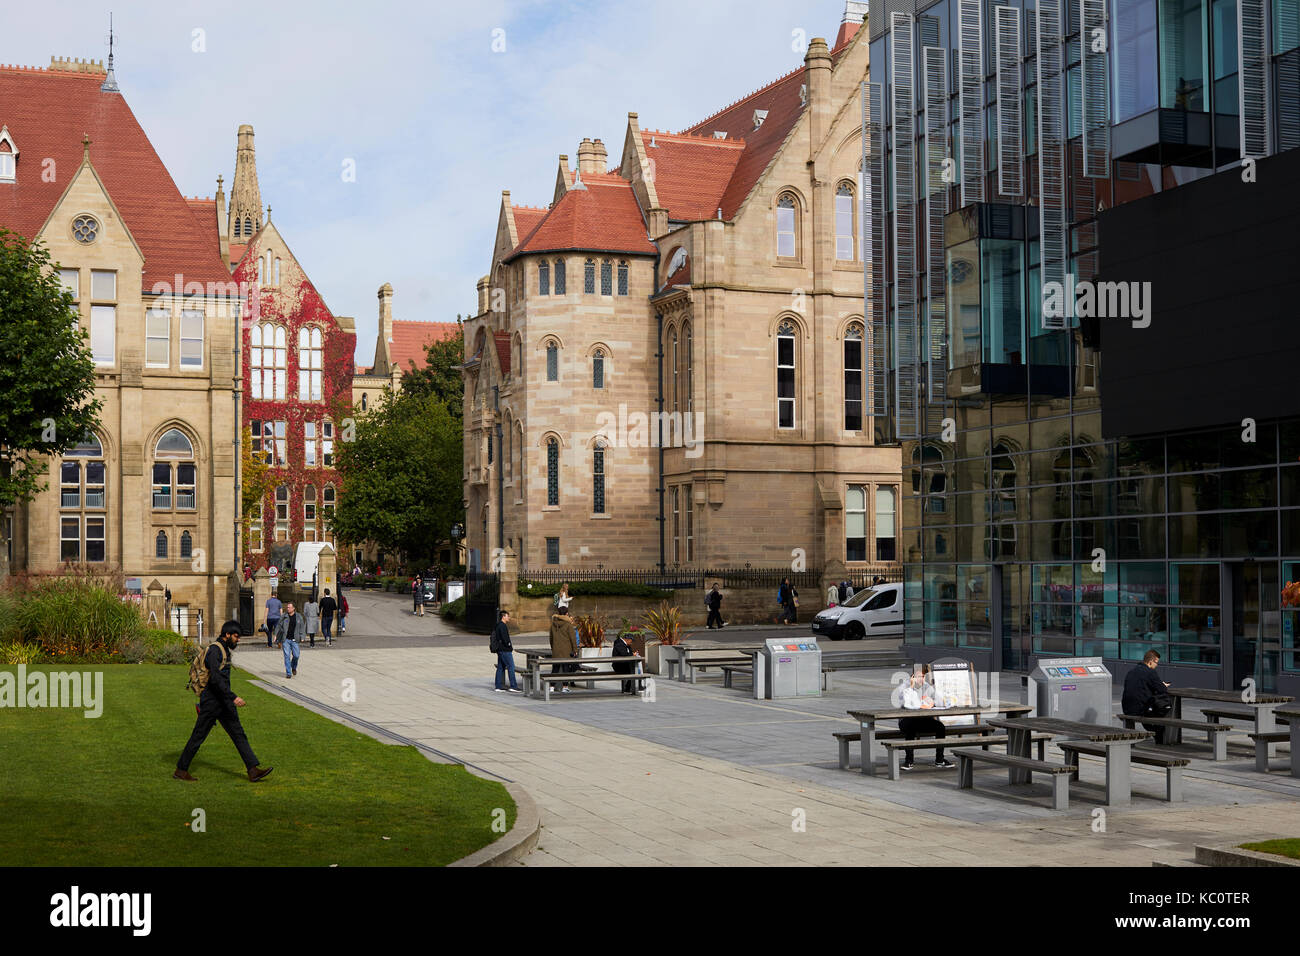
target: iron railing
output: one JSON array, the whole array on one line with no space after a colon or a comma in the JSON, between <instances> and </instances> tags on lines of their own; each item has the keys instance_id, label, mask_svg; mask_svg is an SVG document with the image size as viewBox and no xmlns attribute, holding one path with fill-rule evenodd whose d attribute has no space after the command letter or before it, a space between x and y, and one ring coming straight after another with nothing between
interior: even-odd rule
<instances>
[{"instance_id":1,"label":"iron railing","mask_svg":"<svg viewBox=\"0 0 1300 956\"><path fill-rule=\"evenodd\" d=\"M771 588L774 592L787 577L795 588L820 588L823 573L821 569L793 571L788 568L718 568L702 569L683 567L665 569L615 569L579 567L549 568L519 570L518 580L521 587L531 583L542 585L574 584L581 582L617 582L669 589L706 589L716 582L723 588ZM888 581L902 581L902 569L899 564L866 566L849 571L846 576L857 587L868 584L878 576Z\"/></svg>"}]
</instances>

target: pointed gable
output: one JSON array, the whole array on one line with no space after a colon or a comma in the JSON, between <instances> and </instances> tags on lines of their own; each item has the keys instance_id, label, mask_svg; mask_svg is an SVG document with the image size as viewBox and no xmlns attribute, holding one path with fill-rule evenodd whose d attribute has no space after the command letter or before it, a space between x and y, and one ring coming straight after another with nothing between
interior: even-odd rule
<instances>
[{"instance_id":1,"label":"pointed gable","mask_svg":"<svg viewBox=\"0 0 1300 956\"><path fill-rule=\"evenodd\" d=\"M653 163L653 185L660 205L668 210L669 219L676 221L696 221L714 218L746 148L743 138L718 139L712 136L673 134L655 130L642 130L640 134L647 161Z\"/></svg>"},{"instance_id":2,"label":"pointed gable","mask_svg":"<svg viewBox=\"0 0 1300 956\"><path fill-rule=\"evenodd\" d=\"M22 147L15 182L0 188L0 226L34 238L53 211L82 162L84 137L90 137L90 157L103 186L144 255L143 288L150 291L156 282L173 282L177 273L187 282L230 282L217 246L196 218L121 94L101 92L103 74L77 73L31 68L0 67L0 124L7 126L14 141Z\"/></svg>"}]
</instances>

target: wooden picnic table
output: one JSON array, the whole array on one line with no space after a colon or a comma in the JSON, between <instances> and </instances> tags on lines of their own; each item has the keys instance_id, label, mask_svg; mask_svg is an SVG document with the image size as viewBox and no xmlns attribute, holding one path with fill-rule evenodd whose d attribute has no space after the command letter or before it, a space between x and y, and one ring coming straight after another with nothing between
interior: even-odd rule
<instances>
[{"instance_id":1,"label":"wooden picnic table","mask_svg":"<svg viewBox=\"0 0 1300 956\"><path fill-rule=\"evenodd\" d=\"M1300 705L1294 704L1284 704L1274 709L1274 714L1288 718L1290 735L1290 772L1292 777L1300 777L1300 760L1297 760L1297 748L1300 744Z\"/></svg>"},{"instance_id":2,"label":"wooden picnic table","mask_svg":"<svg viewBox=\"0 0 1300 956\"><path fill-rule=\"evenodd\" d=\"M527 670L529 675L530 695L535 697L541 685L540 674L542 665L576 665L576 669L568 676L573 683L582 682L582 666L610 662L632 662L636 664L636 670L631 674L626 675L627 681L644 676L644 658L639 655L607 655L583 657L559 658L551 658L549 649L543 650L526 650Z\"/></svg>"},{"instance_id":3,"label":"wooden picnic table","mask_svg":"<svg viewBox=\"0 0 1300 956\"><path fill-rule=\"evenodd\" d=\"M923 709L918 710L901 708L854 709L846 712L859 722L861 734L862 774L875 775L874 763L876 754L875 722L879 720L894 720L907 717L974 716L989 714L1009 714L1013 715L1029 713L1034 708L1023 704L1007 704L988 707L977 706Z\"/></svg>"},{"instance_id":4,"label":"wooden picnic table","mask_svg":"<svg viewBox=\"0 0 1300 956\"><path fill-rule=\"evenodd\" d=\"M1127 806L1131 800L1131 758L1133 744L1155 736L1147 731L1130 730L1111 725L1095 724L1048 717L1030 718L1018 717L1005 719L992 719L988 721L991 726L1007 730L1009 734L1008 754L1029 758L1032 733L1048 733L1065 739L1081 739L1099 744L1105 748L1106 772L1106 805L1111 806ZM1029 771L1014 767L1009 770L1009 782L1013 784L1030 782Z\"/></svg>"},{"instance_id":5,"label":"wooden picnic table","mask_svg":"<svg viewBox=\"0 0 1300 956\"><path fill-rule=\"evenodd\" d=\"M1256 693L1254 701L1244 700L1242 694L1237 691L1212 688L1170 687L1166 691L1173 699L1173 719L1182 720L1182 701L1187 699L1239 704L1250 708L1254 711L1255 733L1269 733L1276 730L1276 721L1274 715L1278 706L1291 703L1296 699L1290 696L1264 693ZM1166 744L1181 744L1181 727L1169 727L1166 736Z\"/></svg>"}]
</instances>

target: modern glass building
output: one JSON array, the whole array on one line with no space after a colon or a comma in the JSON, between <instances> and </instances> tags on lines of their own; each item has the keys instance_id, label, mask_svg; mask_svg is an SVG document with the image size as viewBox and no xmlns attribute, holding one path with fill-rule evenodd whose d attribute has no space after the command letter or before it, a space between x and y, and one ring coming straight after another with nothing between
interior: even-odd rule
<instances>
[{"instance_id":1,"label":"modern glass building","mask_svg":"<svg viewBox=\"0 0 1300 956\"><path fill-rule=\"evenodd\" d=\"M870 404L878 437L901 442L903 456L900 549L906 572L906 645L915 660L959 655L994 670L1028 670L1037 656L1101 655L1120 676L1151 648L1161 651L1166 679L1205 686L1300 690L1299 611L1280 608L1280 588L1300 576L1300 388L1288 386L1300 361L1284 325L1297 300L1296 177L1300 164L1300 0L880 0L870 17L871 73L863 91L864 161L870 180L871 259L868 282L872 367Z\"/></svg>"}]
</instances>

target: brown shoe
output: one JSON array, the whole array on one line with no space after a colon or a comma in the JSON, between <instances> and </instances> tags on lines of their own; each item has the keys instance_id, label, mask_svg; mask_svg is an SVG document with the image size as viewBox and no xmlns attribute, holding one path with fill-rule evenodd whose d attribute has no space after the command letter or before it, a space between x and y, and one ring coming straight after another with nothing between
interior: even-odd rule
<instances>
[{"instance_id":1,"label":"brown shoe","mask_svg":"<svg viewBox=\"0 0 1300 956\"><path fill-rule=\"evenodd\" d=\"M248 768L248 777L251 782L258 782L270 774L274 768L270 767L264 768L258 767Z\"/></svg>"},{"instance_id":2,"label":"brown shoe","mask_svg":"<svg viewBox=\"0 0 1300 956\"><path fill-rule=\"evenodd\" d=\"M187 771L179 769L176 769L173 774L173 778L190 782L197 782L197 778L193 776Z\"/></svg>"}]
</instances>

